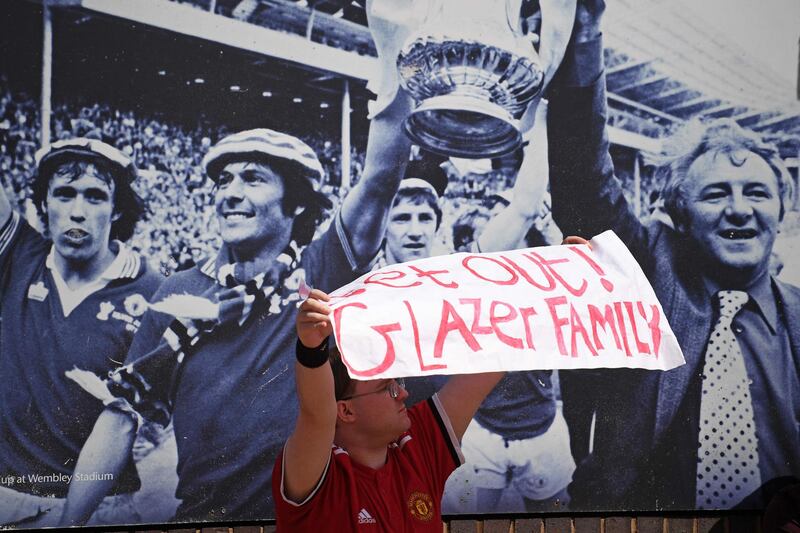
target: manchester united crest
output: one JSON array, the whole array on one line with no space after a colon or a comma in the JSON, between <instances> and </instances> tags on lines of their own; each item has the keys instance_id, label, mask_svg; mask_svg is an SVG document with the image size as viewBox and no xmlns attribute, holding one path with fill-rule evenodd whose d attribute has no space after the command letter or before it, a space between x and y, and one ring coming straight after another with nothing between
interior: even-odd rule
<instances>
[{"instance_id":1,"label":"manchester united crest","mask_svg":"<svg viewBox=\"0 0 800 533\"><path fill-rule=\"evenodd\" d=\"M417 491L412 492L408 500L408 507L411 515L418 520L426 522L431 520L434 515L434 505L431 496L422 492Z\"/></svg>"}]
</instances>

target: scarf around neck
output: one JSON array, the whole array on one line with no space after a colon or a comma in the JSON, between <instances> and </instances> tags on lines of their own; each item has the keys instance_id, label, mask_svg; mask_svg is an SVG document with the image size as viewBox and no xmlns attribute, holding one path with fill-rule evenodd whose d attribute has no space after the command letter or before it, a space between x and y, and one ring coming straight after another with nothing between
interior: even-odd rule
<instances>
[{"instance_id":1,"label":"scarf around neck","mask_svg":"<svg viewBox=\"0 0 800 533\"><path fill-rule=\"evenodd\" d=\"M266 270L259 270L254 262L227 262L231 253L224 247L217 256L206 261L200 269L204 274L214 278L216 282L200 296L175 294L150 305L151 311L166 313L174 317L164 332L157 347L142 357L111 372L104 381L89 371L75 369L67 372L67 376L105 404L131 414L141 423L142 418L166 426L170 420L171 407L185 362L205 340L211 337L224 326L241 327L254 311L266 311L267 316L278 314L287 306L299 300L297 289L305 274L300 264L301 248L292 240ZM171 376L168 396L166 400L156 394L152 382L165 375Z\"/></svg>"}]
</instances>

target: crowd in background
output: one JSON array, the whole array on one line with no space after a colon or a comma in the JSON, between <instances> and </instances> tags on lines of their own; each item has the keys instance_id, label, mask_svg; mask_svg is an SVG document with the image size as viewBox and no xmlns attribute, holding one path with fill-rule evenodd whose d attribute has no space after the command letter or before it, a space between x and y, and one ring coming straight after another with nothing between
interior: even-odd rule
<instances>
[{"instance_id":1,"label":"crowd in background","mask_svg":"<svg viewBox=\"0 0 800 533\"><path fill-rule=\"evenodd\" d=\"M81 136L97 138L115 146L132 157L140 173L135 188L147 205L149 215L138 225L131 245L147 255L156 267L166 274L188 267L218 248L218 233L215 227L212 183L204 177L201 165L202 158L211 145L230 131L223 126L202 125L191 128L168 122L158 117L149 117L99 104L84 106L59 103L52 108L52 140ZM29 201L30 194L29 183L35 166L34 155L40 144L39 135L41 125L37 102L26 94L12 92L4 79L0 78L0 181L19 211L25 213L31 222L36 222L35 210ZM312 131L303 137L315 150L326 169L330 183L341 183L340 153L342 148L339 143L323 139ZM351 155L351 173L359 174L363 167L363 152L354 149ZM324 187L336 206L339 202L339 186L329 184Z\"/></svg>"},{"instance_id":2,"label":"crowd in background","mask_svg":"<svg viewBox=\"0 0 800 533\"><path fill-rule=\"evenodd\" d=\"M212 183L205 178L200 164L203 156L211 145L230 131L223 126L204 125L191 127L170 123L159 117L141 115L97 103L87 106L59 103L53 107L52 140L81 136L98 138L117 147L132 157L140 173L135 187L148 206L148 215L138 226L130 244L150 258L154 265L166 274L188 267L215 250L219 245L214 216ZM35 210L28 200L30 195L29 183L35 166L34 155L39 146L40 117L36 100L23 93L13 93L4 79L0 79L0 181L21 211L34 223L36 219ZM466 211L483 209L483 199L510 186L514 181L507 171L497 170L485 175L470 174L453 180L443 204L444 217L442 227L449 228ZM324 139L314 130L300 136L317 152L329 178L323 189L337 207L349 188L341 188L341 144L335 140ZM356 183L363 169L364 153L360 146L351 152L351 185ZM441 251L451 248L451 236L443 230L437 250Z\"/></svg>"},{"instance_id":3,"label":"crowd in background","mask_svg":"<svg viewBox=\"0 0 800 533\"><path fill-rule=\"evenodd\" d=\"M51 127L53 140L79 136L99 138L117 147L132 157L140 173L135 187L146 203L149 215L138 226L130 244L149 257L153 265L166 275L191 266L217 249L219 245L213 206L213 184L204 177L200 162L210 146L230 130L224 126L201 123L193 126L179 125L157 116L147 116L97 103L88 106L59 102L53 108ZM34 155L39 146L40 119L37 100L26 94L12 91L4 77L0 76L0 182L18 207L32 223L36 222L35 210L28 200L30 193L28 185L35 165ZM453 241L452 228L463 218L488 218L493 199L514 184L514 167L507 166L475 172L458 168L445 162L449 185L442 201L443 218L433 253L445 253L458 247ZM350 187L341 187L341 144L310 129L300 135L317 153L326 170L327 182L323 187L336 208ZM641 172L640 215L649 217L658 197L657 177L651 172ZM351 185L356 183L363 169L364 155L363 147L357 146L351 152ZM623 181L629 201L633 200L632 181L621 164L617 173ZM784 224L784 230L794 234L800 226L796 212L791 212ZM328 226L324 222L319 231Z\"/></svg>"}]
</instances>

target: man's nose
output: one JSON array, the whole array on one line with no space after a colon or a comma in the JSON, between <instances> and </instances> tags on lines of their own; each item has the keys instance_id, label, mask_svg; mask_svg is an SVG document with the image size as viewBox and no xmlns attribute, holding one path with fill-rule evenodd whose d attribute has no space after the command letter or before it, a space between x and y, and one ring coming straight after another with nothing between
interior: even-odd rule
<instances>
[{"instance_id":1,"label":"man's nose","mask_svg":"<svg viewBox=\"0 0 800 533\"><path fill-rule=\"evenodd\" d=\"M410 237L419 238L423 235L422 224L416 218L412 218L409 224L408 230L407 232Z\"/></svg>"},{"instance_id":2,"label":"man's nose","mask_svg":"<svg viewBox=\"0 0 800 533\"><path fill-rule=\"evenodd\" d=\"M409 397L409 393L405 387L405 386L399 383L397 383L399 390L398 396L397 399L402 402L403 402Z\"/></svg>"},{"instance_id":3,"label":"man's nose","mask_svg":"<svg viewBox=\"0 0 800 533\"><path fill-rule=\"evenodd\" d=\"M86 204L84 199L81 195L77 195L72 201L70 205L70 212L69 210L70 218L73 220L81 221L85 219L86 211L85 213Z\"/></svg>"},{"instance_id":4,"label":"man's nose","mask_svg":"<svg viewBox=\"0 0 800 533\"><path fill-rule=\"evenodd\" d=\"M745 195L740 191L734 191L730 196L728 204L725 209L725 214L730 217L736 220L746 219L753 214L753 207Z\"/></svg>"},{"instance_id":5,"label":"man's nose","mask_svg":"<svg viewBox=\"0 0 800 533\"><path fill-rule=\"evenodd\" d=\"M243 186L244 184L240 177L236 176L223 188L221 190L223 197L226 201L235 201L243 199Z\"/></svg>"}]
</instances>

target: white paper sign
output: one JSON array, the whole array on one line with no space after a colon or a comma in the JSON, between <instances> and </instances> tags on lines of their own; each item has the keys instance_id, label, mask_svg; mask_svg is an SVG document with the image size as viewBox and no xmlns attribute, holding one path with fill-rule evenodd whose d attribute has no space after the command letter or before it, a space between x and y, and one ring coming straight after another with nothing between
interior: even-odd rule
<instances>
[{"instance_id":1,"label":"white paper sign","mask_svg":"<svg viewBox=\"0 0 800 533\"><path fill-rule=\"evenodd\" d=\"M686 362L653 290L637 262L616 235L609 230L591 240L592 248L584 245L551 246L482 254L458 253L389 266L370 273L331 293L332 319L336 341L351 376L360 380L436 374L458 374L502 370L565 369L619 367L668 370Z\"/></svg>"}]
</instances>

